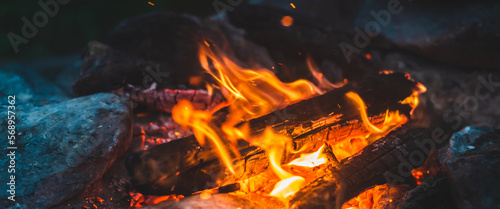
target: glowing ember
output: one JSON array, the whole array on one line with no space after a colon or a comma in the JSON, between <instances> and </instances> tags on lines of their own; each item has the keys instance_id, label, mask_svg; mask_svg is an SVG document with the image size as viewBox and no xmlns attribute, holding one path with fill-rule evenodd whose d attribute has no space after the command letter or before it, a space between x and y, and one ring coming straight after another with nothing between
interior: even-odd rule
<instances>
[{"instance_id":1,"label":"glowing ember","mask_svg":"<svg viewBox=\"0 0 500 209\"><path fill-rule=\"evenodd\" d=\"M343 204L342 209L375 209L387 207L390 208L394 208L392 204L389 204L397 200L401 200L404 196L406 194L407 188L406 186L393 186L386 184L382 185L379 185L372 188L368 189L361 193L357 196L348 201Z\"/></svg>"},{"instance_id":2,"label":"glowing ember","mask_svg":"<svg viewBox=\"0 0 500 209\"><path fill-rule=\"evenodd\" d=\"M171 200L180 201L178 200L184 198L184 196L182 195L171 195L161 196L147 195L143 195L139 193L130 192L130 194L129 194L131 198L130 205L131 208L140 208L144 206L145 205L152 205L157 204L164 201ZM113 198L109 199L112 200L112 199Z\"/></svg>"},{"instance_id":3,"label":"glowing ember","mask_svg":"<svg viewBox=\"0 0 500 209\"><path fill-rule=\"evenodd\" d=\"M354 138L345 140L332 145L332 151L337 159L340 160L344 159L356 153L365 147L370 144L366 138L368 137L357 137L359 138Z\"/></svg>"},{"instance_id":4,"label":"glowing ember","mask_svg":"<svg viewBox=\"0 0 500 209\"><path fill-rule=\"evenodd\" d=\"M415 169L413 169L411 173L412 173L412 175L416 180L417 184L419 185L423 182L424 178L424 176L423 172Z\"/></svg>"},{"instance_id":5,"label":"glowing ember","mask_svg":"<svg viewBox=\"0 0 500 209\"><path fill-rule=\"evenodd\" d=\"M200 195L200 199L205 199L203 200L211 198L212 194L209 192L202 192Z\"/></svg>"}]
</instances>

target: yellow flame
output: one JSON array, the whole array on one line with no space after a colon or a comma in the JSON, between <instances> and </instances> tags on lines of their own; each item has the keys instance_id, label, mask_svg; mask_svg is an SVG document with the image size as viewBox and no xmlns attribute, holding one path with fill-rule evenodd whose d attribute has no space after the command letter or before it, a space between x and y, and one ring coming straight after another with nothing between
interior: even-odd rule
<instances>
[{"instance_id":1,"label":"yellow flame","mask_svg":"<svg viewBox=\"0 0 500 209\"><path fill-rule=\"evenodd\" d=\"M199 58L201 65L214 79L216 83L206 85L211 92L213 88L219 89L229 104L229 113L219 131L214 130L210 125L211 116L215 109L211 112L193 109L192 105L186 101L182 101L174 107L172 115L175 121L181 125L191 128L200 145L204 145L206 140L211 141L225 166L234 173L231 156L225 141L231 142L229 146L235 156L239 156L236 144L237 140L242 139L260 147L265 150L270 162L270 167L279 178L290 183L290 187L298 187L302 185L299 177L285 171L281 166L281 160L287 148L291 143L291 139L273 132L272 129L268 129L259 137L250 137L248 124L235 127L243 121L264 115L293 103L324 93L322 89L306 80L299 80L289 83L283 83L270 71L266 69L249 69L239 66L224 54L220 53L214 45L205 41L200 45ZM276 189L273 194L282 197L288 196L292 191L277 192L281 189ZM280 187L286 183L280 183ZM324 79L319 81L325 83Z\"/></svg>"},{"instance_id":2,"label":"yellow flame","mask_svg":"<svg viewBox=\"0 0 500 209\"><path fill-rule=\"evenodd\" d=\"M238 65L226 56L222 54L216 55L216 53L208 47L204 45L200 45L200 51L199 56L202 67L215 79L225 98L231 102L231 112L239 112L243 110L252 118L258 117L295 102L303 100L322 93L323 91L310 82L306 80L301 79L291 83L283 83L270 71L266 69L250 69L244 68Z\"/></svg>"},{"instance_id":3,"label":"yellow flame","mask_svg":"<svg viewBox=\"0 0 500 209\"><path fill-rule=\"evenodd\" d=\"M327 162L327 158L323 152L325 145L323 145L315 152L307 154L301 154L301 156L287 164L288 165L292 165L312 168L326 163Z\"/></svg>"},{"instance_id":4,"label":"yellow flame","mask_svg":"<svg viewBox=\"0 0 500 209\"><path fill-rule=\"evenodd\" d=\"M290 177L282 180L278 182L275 186L273 190L270 194L272 196L280 198L284 198L283 199L295 194L298 190L300 190L305 182L305 178L298 176L292 176Z\"/></svg>"},{"instance_id":5,"label":"yellow flame","mask_svg":"<svg viewBox=\"0 0 500 209\"><path fill-rule=\"evenodd\" d=\"M384 126L381 128L377 127L371 123L368 117L365 104L363 100L361 99L357 93L351 92L346 93L346 97L350 99L355 104L356 108L358 108L363 124L367 130L371 133L381 134L386 132L392 128L393 128L393 125L398 124L404 123L406 121L406 117L403 115L399 115L399 111L391 112L387 111L386 115L386 119L384 122Z\"/></svg>"},{"instance_id":6,"label":"yellow flame","mask_svg":"<svg viewBox=\"0 0 500 209\"><path fill-rule=\"evenodd\" d=\"M325 78L323 74L319 69L319 67L318 67L310 56L309 55L306 59L306 62L309 70L317 82L319 88L329 90L340 87L340 85L337 85L333 84Z\"/></svg>"},{"instance_id":7,"label":"yellow flame","mask_svg":"<svg viewBox=\"0 0 500 209\"><path fill-rule=\"evenodd\" d=\"M262 147L265 151L270 163L270 167L273 171L281 180L275 186L273 190L269 195L281 198L285 198L292 195L300 189L305 181L305 179L299 176L296 176L284 170L281 165L282 158L284 153L287 149L291 150L291 145L292 139L287 136L278 134L271 129L273 128L267 127L261 136L252 138L251 141L252 144Z\"/></svg>"},{"instance_id":8,"label":"yellow flame","mask_svg":"<svg viewBox=\"0 0 500 209\"><path fill-rule=\"evenodd\" d=\"M247 124L241 125L242 122L259 117L294 103L323 93L327 90L337 87L329 82L320 72L312 60L308 57L307 64L312 74L319 84L317 86L306 80L300 80L290 83L283 83L269 69L250 69L242 67L225 55L217 50L216 46L205 41L200 44L199 58L201 65L214 79L215 83L207 84L210 93L214 88L219 89L228 102L211 111L196 110L189 101L181 101L174 107L172 115L173 119L182 126L190 127L199 143L204 145L208 139L217 151L222 163L227 167L229 171L234 173L230 149L235 156L239 156L236 146L238 140L242 139L265 150L271 169L280 180L274 187L270 195L282 198L286 198L296 193L305 183L305 178L294 175L283 168L281 163L284 155L291 151L292 138L278 134L269 127L259 136L250 136L250 129ZM368 132L364 135L350 138L346 144L339 143L336 149L346 150L343 155L347 156L369 144L395 127L407 121L406 117L398 112L386 111L384 123L379 127L371 123L366 111L366 107L362 99L356 93L350 92L345 95L352 101L359 111L364 126ZM321 147L318 151L308 154L302 154L301 157L289 163L289 165L309 167L314 167L326 163L327 159ZM211 125L211 115L223 106L228 106L229 112L219 130L215 130ZM418 103L418 94L414 94L412 98L408 98L400 102L415 107ZM339 148L344 145L349 148Z\"/></svg>"},{"instance_id":9,"label":"yellow flame","mask_svg":"<svg viewBox=\"0 0 500 209\"><path fill-rule=\"evenodd\" d=\"M207 111L198 110L194 109L192 103L186 100L181 100L173 109L172 114L172 118L180 125L186 127L191 127L194 135L198 141L201 146L205 145L205 139L208 138L213 144L218 151L218 153L225 166L234 174L234 169L232 165L230 156L226 149L225 150L224 144L221 139L215 131L209 126L209 122L211 113Z\"/></svg>"},{"instance_id":10,"label":"yellow flame","mask_svg":"<svg viewBox=\"0 0 500 209\"><path fill-rule=\"evenodd\" d=\"M426 87L420 83L417 83L417 90L413 92L413 94L405 99L406 100L401 101L401 104L407 104L411 106L412 108L410 114L413 114L413 112L418 105L419 103L419 94L423 93L427 91Z\"/></svg>"},{"instance_id":11,"label":"yellow flame","mask_svg":"<svg viewBox=\"0 0 500 209\"><path fill-rule=\"evenodd\" d=\"M378 139L384 136L396 127L407 122L407 117L397 111L391 111L387 110L383 122L379 126L379 127L373 124L368 117L367 112L367 108L364 102L357 93L349 92L345 96L352 101L355 106L358 110L364 126L367 132L367 133L362 132L361 134L351 136L343 141L332 144L332 151L337 159L340 160L344 159L352 155ZM414 109L418 104L418 93L421 91L414 91L416 92L400 103L407 103Z\"/></svg>"},{"instance_id":12,"label":"yellow flame","mask_svg":"<svg viewBox=\"0 0 500 209\"><path fill-rule=\"evenodd\" d=\"M358 137L355 137L341 141L332 145L332 151L338 161L346 158L354 154L362 149L368 145L369 145L369 141L367 140L368 136L362 136Z\"/></svg>"}]
</instances>

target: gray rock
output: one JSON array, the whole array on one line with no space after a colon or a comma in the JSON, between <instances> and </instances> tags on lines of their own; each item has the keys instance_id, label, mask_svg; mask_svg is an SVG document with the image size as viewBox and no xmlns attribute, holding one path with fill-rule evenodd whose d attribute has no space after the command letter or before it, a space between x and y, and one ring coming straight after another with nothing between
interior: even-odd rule
<instances>
[{"instance_id":1,"label":"gray rock","mask_svg":"<svg viewBox=\"0 0 500 209\"><path fill-rule=\"evenodd\" d=\"M16 74L11 72L8 72L0 71L0 78L2 81L0 84L0 97L1 95L3 99L10 95L16 95L17 99L24 101L31 100L34 96L33 90L32 90L23 78ZM6 103L6 101L2 101L2 103Z\"/></svg>"},{"instance_id":2,"label":"gray rock","mask_svg":"<svg viewBox=\"0 0 500 209\"><path fill-rule=\"evenodd\" d=\"M439 152L438 157L452 183L453 190L455 190L456 198L461 206L460 208L498 208L500 205L500 174L500 130L483 127L466 127L461 131L454 134L450 141L450 145L442 148Z\"/></svg>"},{"instance_id":3,"label":"gray rock","mask_svg":"<svg viewBox=\"0 0 500 209\"><path fill-rule=\"evenodd\" d=\"M16 108L16 124L15 177L15 203L8 199L7 182L10 176L7 169L9 164L8 158L3 156L0 160L0 171L3 181L0 185L0 190L3 191L0 196L0 208L48 208L77 194L86 188L93 182L100 178L116 159L124 153L128 147L131 137L131 109L130 102L113 94L96 94L90 96L77 98L62 102L29 109ZM2 117L0 123L2 127L7 127L6 117ZM2 153L10 153L6 146L2 146Z\"/></svg>"},{"instance_id":4,"label":"gray rock","mask_svg":"<svg viewBox=\"0 0 500 209\"><path fill-rule=\"evenodd\" d=\"M354 24L364 31L366 26L371 24L376 20L372 13L377 13L384 10L388 11L388 2L398 2L403 11L391 15L389 21L379 24L380 34L396 44L397 46L422 55L428 58L452 65L465 67L498 69L500 65L500 55L497 47L500 43L500 4L495 1L445 1L411 0L385 1L363 0ZM375 30L376 26L371 26L371 30ZM384 21L387 17L380 15Z\"/></svg>"},{"instance_id":5,"label":"gray rock","mask_svg":"<svg viewBox=\"0 0 500 209\"><path fill-rule=\"evenodd\" d=\"M405 72L410 74L412 78L421 83L427 87L427 92L420 95L420 103L413 115L415 121L430 122L442 122L437 126L447 126L452 128L454 132L458 131L466 126L487 126L495 128L500 128L500 108L497 107L500 102L500 73L498 70L470 71L465 71L458 68L431 62L425 59L419 58L412 55L394 52L388 55L384 61L384 65L383 69L389 69L398 72ZM437 120L429 120L430 116L435 116Z\"/></svg>"},{"instance_id":6,"label":"gray rock","mask_svg":"<svg viewBox=\"0 0 500 209\"><path fill-rule=\"evenodd\" d=\"M56 84L45 79L34 69L17 65L8 65L0 68L0 80L2 81L0 84L0 97L4 98L10 95L16 95L17 101L26 104L31 103L35 106L46 104L53 102L62 101L68 99L68 97ZM6 100L1 100L0 104L6 104Z\"/></svg>"},{"instance_id":7,"label":"gray rock","mask_svg":"<svg viewBox=\"0 0 500 209\"><path fill-rule=\"evenodd\" d=\"M429 208L450 209L454 209L458 207L453 197L451 189L451 185L447 178L443 177L432 176L413 189L408 192L405 197L403 202L399 203L399 209L425 209Z\"/></svg>"}]
</instances>

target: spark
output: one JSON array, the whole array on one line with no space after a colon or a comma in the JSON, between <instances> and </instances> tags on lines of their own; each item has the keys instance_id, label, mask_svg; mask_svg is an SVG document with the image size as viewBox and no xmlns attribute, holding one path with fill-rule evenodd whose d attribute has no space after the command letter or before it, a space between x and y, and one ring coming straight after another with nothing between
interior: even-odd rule
<instances>
[{"instance_id":1,"label":"spark","mask_svg":"<svg viewBox=\"0 0 500 209\"><path fill-rule=\"evenodd\" d=\"M293 18L290 16L283 16L281 20L281 24L286 27L289 27L293 25Z\"/></svg>"}]
</instances>

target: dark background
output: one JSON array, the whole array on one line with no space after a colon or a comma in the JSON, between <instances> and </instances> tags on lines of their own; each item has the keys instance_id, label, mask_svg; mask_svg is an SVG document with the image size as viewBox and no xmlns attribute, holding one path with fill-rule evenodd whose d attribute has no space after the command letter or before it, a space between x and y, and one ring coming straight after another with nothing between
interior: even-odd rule
<instances>
[{"instance_id":1,"label":"dark background","mask_svg":"<svg viewBox=\"0 0 500 209\"><path fill-rule=\"evenodd\" d=\"M200 17L204 17L216 13L211 0L186 0L176 1L154 0L147 1L143 0L71 0L65 5L60 5L59 12L53 17L49 17L48 23L44 27L40 28L37 35L26 44L20 44L18 54L15 53L7 37L9 31L22 36L21 28L24 25L20 18L25 17L31 21L35 13L42 10L37 0L18 0L14 1L1 1L0 6L0 62L13 61L31 61L56 56L79 55L89 41L96 40L105 42L108 34L121 20L141 14L156 10L174 11L174 12L194 14ZM154 5L147 3L152 2Z\"/></svg>"}]
</instances>

